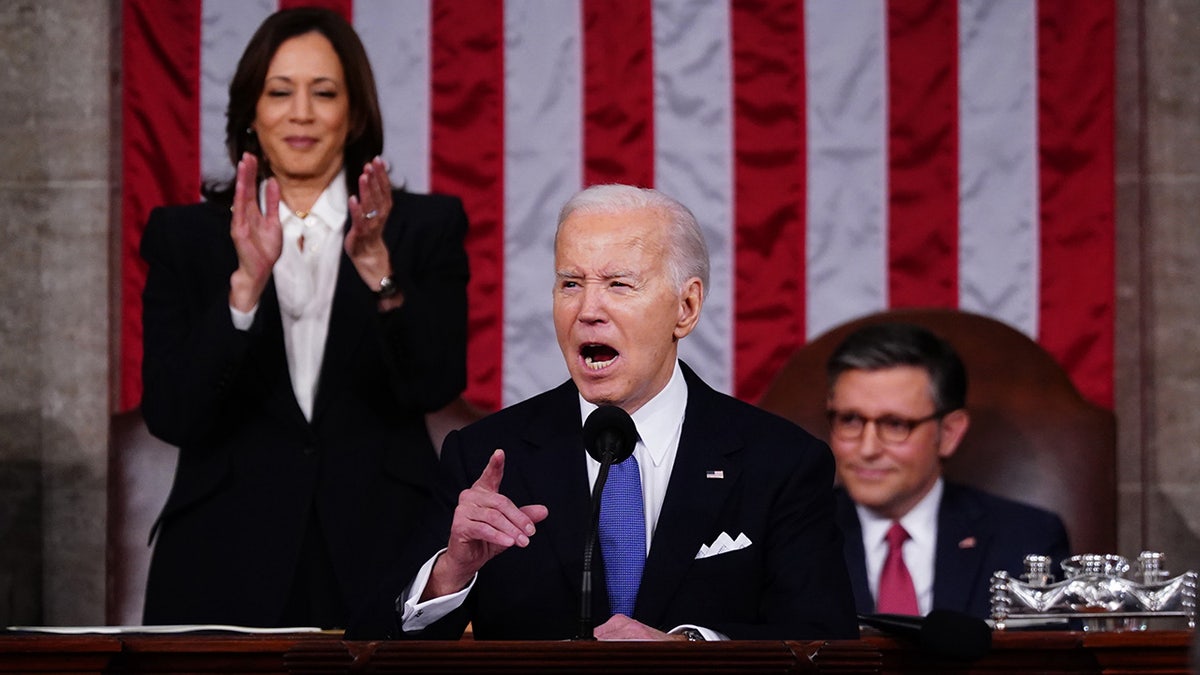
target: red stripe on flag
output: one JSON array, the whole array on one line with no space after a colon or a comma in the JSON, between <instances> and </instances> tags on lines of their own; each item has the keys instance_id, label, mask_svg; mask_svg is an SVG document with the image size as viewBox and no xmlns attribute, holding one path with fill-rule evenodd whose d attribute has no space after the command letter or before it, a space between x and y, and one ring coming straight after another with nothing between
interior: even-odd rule
<instances>
[{"instance_id":1,"label":"red stripe on flag","mask_svg":"<svg viewBox=\"0 0 1200 675\"><path fill-rule=\"evenodd\" d=\"M502 396L504 240L504 30L503 3L493 2L465 3L454 0L432 0L431 129L431 183L433 191L461 196L471 224L466 244L471 269L468 324L468 382L466 399L489 410L499 408Z\"/></svg>"},{"instance_id":2,"label":"red stripe on flag","mask_svg":"<svg viewBox=\"0 0 1200 675\"><path fill-rule=\"evenodd\" d=\"M280 0L278 5L280 10L304 7L321 7L335 11L342 15L348 22L353 20L353 0Z\"/></svg>"},{"instance_id":3,"label":"red stripe on flag","mask_svg":"<svg viewBox=\"0 0 1200 675\"><path fill-rule=\"evenodd\" d=\"M958 52L956 3L939 0L890 0L888 4L889 176L889 305L894 306L958 306Z\"/></svg>"},{"instance_id":4,"label":"red stripe on flag","mask_svg":"<svg viewBox=\"0 0 1200 675\"><path fill-rule=\"evenodd\" d=\"M774 0L767 2L734 2L731 16L734 63L735 235L735 268L734 377L735 395L744 400L757 400L787 357L805 341L805 169L806 165L803 6L795 0Z\"/></svg>"},{"instance_id":5,"label":"red stripe on flag","mask_svg":"<svg viewBox=\"0 0 1200 675\"><path fill-rule=\"evenodd\" d=\"M654 101L652 12L649 0L583 0L584 89L583 176L585 185L617 182L649 187L654 185L654 138L653 123Z\"/></svg>"},{"instance_id":6,"label":"red stripe on flag","mask_svg":"<svg viewBox=\"0 0 1200 675\"><path fill-rule=\"evenodd\" d=\"M1067 369L1077 387L1094 403L1112 408L1113 400L1115 269L1114 233L1115 175L1114 142L1115 126L1115 8L1111 0L1058 0L1038 4L1038 67L1041 234L1039 341Z\"/></svg>"},{"instance_id":7,"label":"red stripe on flag","mask_svg":"<svg viewBox=\"0 0 1200 675\"><path fill-rule=\"evenodd\" d=\"M151 208L164 204L193 202L200 196L199 105L201 0L162 2L155 0L126 0L123 5L122 70L122 140L121 345L119 410L127 410L137 406L141 399L142 323L141 295L147 269L137 250Z\"/></svg>"}]
</instances>

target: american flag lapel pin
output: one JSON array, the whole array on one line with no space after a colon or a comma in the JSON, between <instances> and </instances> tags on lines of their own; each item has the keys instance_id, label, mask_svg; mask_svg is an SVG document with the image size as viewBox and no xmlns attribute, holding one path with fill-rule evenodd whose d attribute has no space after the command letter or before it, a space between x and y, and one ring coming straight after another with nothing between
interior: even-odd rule
<instances>
[{"instance_id":1,"label":"american flag lapel pin","mask_svg":"<svg viewBox=\"0 0 1200 675\"><path fill-rule=\"evenodd\" d=\"M707 470L706 473L706 478L711 479L724 479L724 474L723 470Z\"/></svg>"},{"instance_id":2,"label":"american flag lapel pin","mask_svg":"<svg viewBox=\"0 0 1200 675\"><path fill-rule=\"evenodd\" d=\"M975 536L968 536L960 541L958 544L958 548L963 549L970 549L975 547L977 542Z\"/></svg>"}]
</instances>

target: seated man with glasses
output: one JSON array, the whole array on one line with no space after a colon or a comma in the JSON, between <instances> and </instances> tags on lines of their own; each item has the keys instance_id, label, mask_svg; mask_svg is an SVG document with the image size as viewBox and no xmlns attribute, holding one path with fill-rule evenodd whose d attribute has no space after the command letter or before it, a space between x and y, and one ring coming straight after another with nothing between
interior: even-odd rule
<instances>
[{"instance_id":1,"label":"seated man with glasses","mask_svg":"<svg viewBox=\"0 0 1200 675\"><path fill-rule=\"evenodd\" d=\"M829 388L827 411L839 482L837 516L844 535L845 554L859 613L927 614L934 609L954 610L986 619L990 612L990 577L997 569L1020 575L1025 554L1049 555L1055 563L1069 555L1068 537L1061 519L1053 513L943 480L940 463L955 452L968 427L970 417L965 407L967 379L963 362L947 342L923 328L905 324L881 324L864 327L845 338L827 362Z\"/></svg>"}]
</instances>

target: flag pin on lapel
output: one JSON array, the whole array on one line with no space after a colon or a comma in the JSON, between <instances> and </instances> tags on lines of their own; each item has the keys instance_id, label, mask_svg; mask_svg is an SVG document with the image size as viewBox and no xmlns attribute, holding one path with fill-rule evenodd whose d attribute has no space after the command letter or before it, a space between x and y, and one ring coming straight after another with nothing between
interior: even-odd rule
<instances>
[{"instance_id":1,"label":"flag pin on lapel","mask_svg":"<svg viewBox=\"0 0 1200 675\"><path fill-rule=\"evenodd\" d=\"M724 474L723 470L707 470L706 473L706 478L711 479L724 479Z\"/></svg>"},{"instance_id":2,"label":"flag pin on lapel","mask_svg":"<svg viewBox=\"0 0 1200 675\"><path fill-rule=\"evenodd\" d=\"M958 548L963 549L970 549L976 547L976 538L972 536L968 536L960 541L958 544Z\"/></svg>"}]
</instances>

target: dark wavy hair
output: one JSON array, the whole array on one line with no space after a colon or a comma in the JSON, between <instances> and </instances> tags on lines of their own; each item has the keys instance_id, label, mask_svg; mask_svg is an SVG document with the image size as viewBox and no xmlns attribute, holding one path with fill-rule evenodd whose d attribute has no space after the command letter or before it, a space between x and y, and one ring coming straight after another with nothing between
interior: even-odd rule
<instances>
[{"instance_id":1,"label":"dark wavy hair","mask_svg":"<svg viewBox=\"0 0 1200 675\"><path fill-rule=\"evenodd\" d=\"M294 37L312 32L320 33L329 40L342 65L349 99L350 124L343 156L348 193L356 196L359 171L366 163L383 152L383 127L374 76L364 47L353 27L337 12L320 7L303 7L275 12L262 23L246 47L229 88L229 101L226 113L226 146L231 162L235 167L245 151L259 157L260 181L270 175L258 138L250 131L270 63L282 43ZM231 205L234 184L230 182L206 183L202 191L208 200Z\"/></svg>"},{"instance_id":2,"label":"dark wavy hair","mask_svg":"<svg viewBox=\"0 0 1200 675\"><path fill-rule=\"evenodd\" d=\"M827 377L831 391L840 375L849 370L875 371L900 366L913 366L926 370L931 382L931 395L937 414L945 414L965 407L967 387L966 369L959 355L948 342L925 328L905 323L883 323L863 327L853 332L833 351L826 364Z\"/></svg>"}]
</instances>

